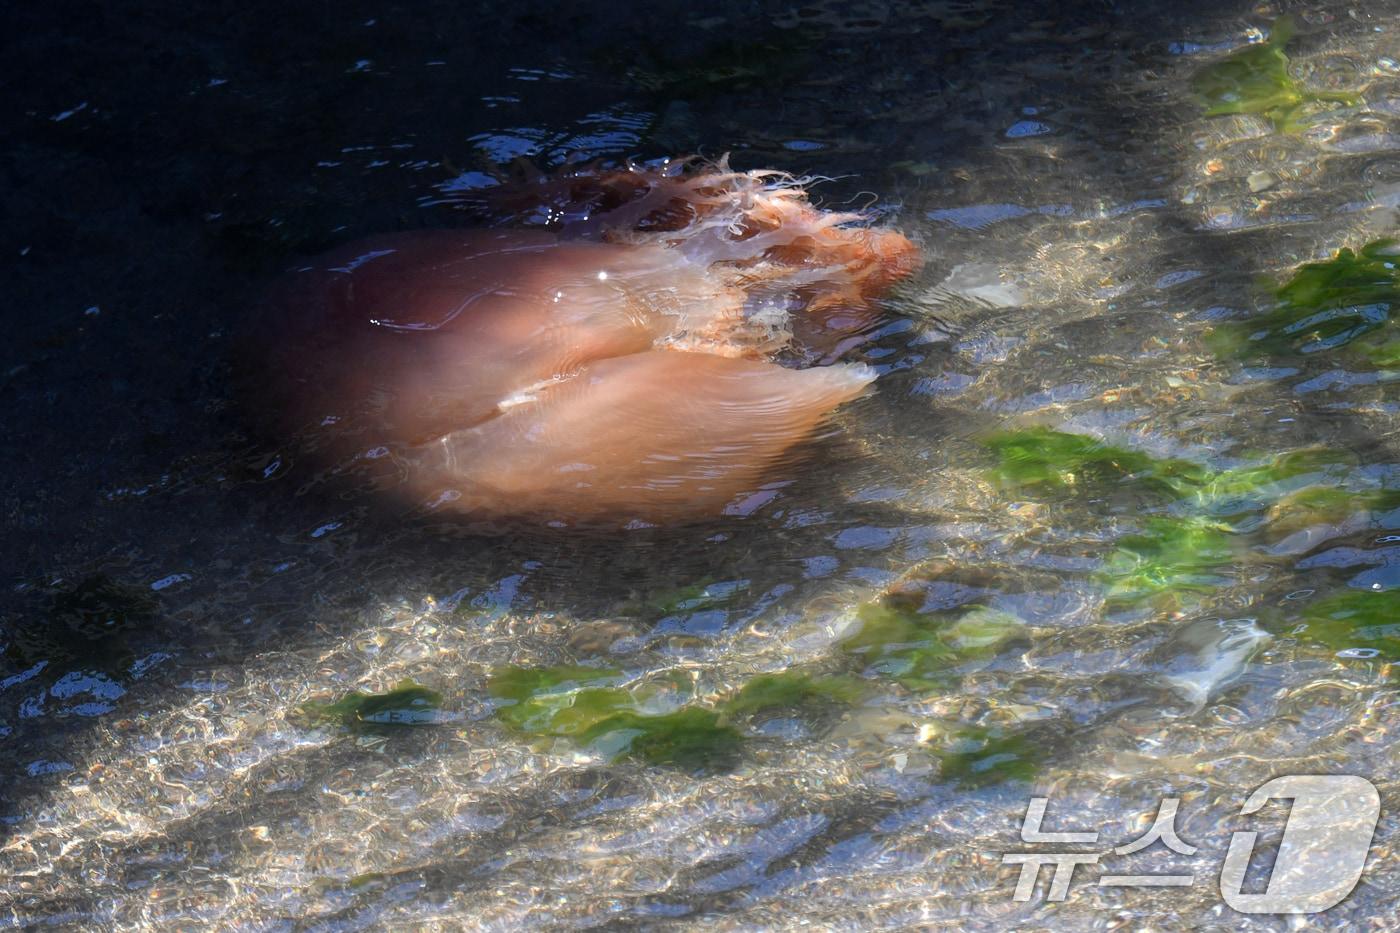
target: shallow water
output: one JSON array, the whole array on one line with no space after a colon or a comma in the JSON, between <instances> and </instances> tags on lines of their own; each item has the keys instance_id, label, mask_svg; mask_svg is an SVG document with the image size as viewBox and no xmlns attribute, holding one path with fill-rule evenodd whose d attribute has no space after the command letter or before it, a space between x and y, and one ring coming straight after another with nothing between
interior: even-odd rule
<instances>
[{"instance_id":1,"label":"shallow water","mask_svg":"<svg viewBox=\"0 0 1400 933\"><path fill-rule=\"evenodd\" d=\"M1396 373L1348 346L1239 348L1297 268L1394 233L1400 200L1400 6L1302 5L1287 53L1298 88L1356 99L1306 104L1300 115L1206 114L1192 77L1265 31L1278 9L1154 4L1107 6L836 3L744 13L701 7L490 13L365 3L318 15L253 3L229 21L189 12L29 11L4 59L22 139L8 154L6 417L7 602L0 673L0 922L15 927L492 928L650 924L734 928L1289 927L1287 918L1225 908L1216 879L1233 829L1279 830L1236 816L1249 792L1277 774L1358 773L1379 786L1383 813L1360 885L1320 926L1389 928L1397 891L1394 593L1400 588ZM477 536L440 521L385 517L369 493L324 488L311 468L249 434L231 391L230 341L263 288L298 257L368 233L460 224L456 205L497 161L693 152L818 176L827 206L863 205L923 243L927 267L888 301L888 323L854 358L882 370L876 394L841 409L837 434L814 445L801 480L753 499L747 515L699 527L591 537ZM1101 852L1144 833L1164 796L1181 798L1178 830L1194 857L1155 848L1079 871L1066 901L1013 901L1021 821L1031 796L1050 797L1046 827L1101 831ZM431 689L379 713L314 707L408 681ZM1098 888L1099 872L1194 872L1189 889ZM590 703L647 720L683 709L700 728L603 728ZM607 671L591 699L539 685L561 664ZM776 701L756 677L809 674Z\"/></svg>"}]
</instances>

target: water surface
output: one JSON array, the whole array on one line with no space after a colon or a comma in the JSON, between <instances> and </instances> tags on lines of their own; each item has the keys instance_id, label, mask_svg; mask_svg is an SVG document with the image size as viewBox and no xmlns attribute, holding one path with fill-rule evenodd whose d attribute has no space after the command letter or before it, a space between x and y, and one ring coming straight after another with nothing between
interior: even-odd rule
<instances>
[{"instance_id":1,"label":"water surface","mask_svg":"<svg viewBox=\"0 0 1400 933\"><path fill-rule=\"evenodd\" d=\"M492 928L632 925L855 929L1168 926L1285 929L1286 918L1237 916L1221 905L1217 872L1244 797L1276 774L1354 772L1379 785L1384 809L1366 875L1325 926L1388 925L1396 895L1395 593L1400 589L1400 426L1385 288L1316 309L1286 287L1302 267L1393 235L1400 201L1400 9L1389 3L1296 6L827 3L806 6L463 10L363 2L328 11L249 3L229 19L148 3L141 12L29 10L6 55L8 105L21 135L7 156L5 407L6 605L0 673L0 919L16 927ZM851 359L879 368L878 393L841 409L838 434L814 446L801 481L754 498L745 516L696 527L588 537L470 535L444 521L386 518L370 493L324 488L313 469L251 432L232 390L231 342L265 287L300 257L369 233L460 225L459 203L507 162L730 153L736 164L816 176L827 207L863 206L922 242L927 267L889 299L884 325ZM1190 889L1100 889L1086 868L1064 902L1012 901L1019 824L1031 796L1050 797L1049 821L1121 845L1146 831L1163 796L1180 798L1179 834L1200 849L1191 859L1157 848L1112 863L1118 872L1195 872ZM1300 104L1231 112L1201 72L1260 39L1283 11L1297 20L1285 73ZM326 707L410 683L393 701Z\"/></svg>"}]
</instances>

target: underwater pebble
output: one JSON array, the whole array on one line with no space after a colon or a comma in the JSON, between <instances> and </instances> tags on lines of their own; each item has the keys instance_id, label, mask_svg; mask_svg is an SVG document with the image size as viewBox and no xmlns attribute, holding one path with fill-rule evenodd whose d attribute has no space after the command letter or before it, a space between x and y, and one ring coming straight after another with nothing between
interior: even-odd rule
<instances>
[{"instance_id":1,"label":"underwater pebble","mask_svg":"<svg viewBox=\"0 0 1400 933\"><path fill-rule=\"evenodd\" d=\"M1051 132L1051 127L1041 122L1025 120L1017 122L1006 130L1005 135L1009 138L1022 138L1047 134Z\"/></svg>"},{"instance_id":2,"label":"underwater pebble","mask_svg":"<svg viewBox=\"0 0 1400 933\"><path fill-rule=\"evenodd\" d=\"M1263 171L1259 171L1253 173L1248 176L1247 181L1248 186L1251 192L1257 193L1267 190L1272 187L1277 183L1277 178L1269 172Z\"/></svg>"}]
</instances>

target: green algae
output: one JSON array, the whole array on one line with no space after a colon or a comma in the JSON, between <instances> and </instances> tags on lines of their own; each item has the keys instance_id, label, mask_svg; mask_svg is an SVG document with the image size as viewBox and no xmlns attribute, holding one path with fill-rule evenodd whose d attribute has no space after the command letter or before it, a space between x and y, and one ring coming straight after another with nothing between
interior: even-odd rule
<instances>
[{"instance_id":1,"label":"green algae","mask_svg":"<svg viewBox=\"0 0 1400 933\"><path fill-rule=\"evenodd\" d=\"M1104 443L1086 435L1068 433L1041 427L994 433L983 441L998 460L990 476L1001 488L1052 490L1075 489L1103 489L1126 484L1172 492L1199 486L1207 475L1205 468L1186 460L1156 458L1142 452Z\"/></svg>"},{"instance_id":2,"label":"green algae","mask_svg":"<svg viewBox=\"0 0 1400 933\"><path fill-rule=\"evenodd\" d=\"M778 709L797 709L816 703L850 705L859 702L866 692L866 686L856 678L845 676L816 676L800 671L790 670L777 673L758 675L747 681L739 691L722 706L725 716L737 718Z\"/></svg>"},{"instance_id":3,"label":"green algae","mask_svg":"<svg viewBox=\"0 0 1400 933\"><path fill-rule=\"evenodd\" d=\"M1391 511L1400 507L1400 490L1373 489L1357 491L1334 487L1312 486L1290 493L1271 506L1268 513L1270 533L1276 537L1310 527L1340 523L1356 515Z\"/></svg>"},{"instance_id":4,"label":"green algae","mask_svg":"<svg viewBox=\"0 0 1400 933\"><path fill-rule=\"evenodd\" d=\"M1103 442L1088 436L1037 427L994 433L983 441L998 459L988 477L1001 488L1042 493L1067 490L1098 494L1115 487L1160 493L1163 502L1192 500L1207 511L1236 500L1274 499L1280 494L1278 487L1301 478L1335 471L1338 467L1352 464L1355 458L1347 452L1328 448L1310 448L1273 456L1248 466L1217 470L1184 459L1155 457L1143 452Z\"/></svg>"},{"instance_id":5,"label":"green algae","mask_svg":"<svg viewBox=\"0 0 1400 933\"><path fill-rule=\"evenodd\" d=\"M488 683L488 691L495 699L506 701L497 707L496 715L510 727L529 733L563 736L580 735L605 718L635 706L632 692L617 687L625 678L621 671L570 665L543 668L508 667L495 671Z\"/></svg>"},{"instance_id":6,"label":"green algae","mask_svg":"<svg viewBox=\"0 0 1400 933\"><path fill-rule=\"evenodd\" d=\"M956 725L931 741L931 751L940 763L942 777L965 788L976 788L1013 781L1030 782L1039 770L1043 754L1041 744L1033 741L1029 736L1002 726Z\"/></svg>"},{"instance_id":7,"label":"green algae","mask_svg":"<svg viewBox=\"0 0 1400 933\"><path fill-rule=\"evenodd\" d=\"M1400 661L1400 590L1374 590L1350 589L1313 602L1304 609L1300 624L1291 632L1298 638L1324 647L1336 652L1348 652L1353 658L1366 659L1372 658L1389 662Z\"/></svg>"},{"instance_id":8,"label":"green algae","mask_svg":"<svg viewBox=\"0 0 1400 933\"><path fill-rule=\"evenodd\" d=\"M1226 357L1283 356L1333 352L1344 348L1352 356L1382 369L1400 365L1400 342L1396 342L1394 311L1400 304L1400 239L1386 238L1370 242L1356 251L1343 247L1334 258L1303 264L1286 282L1273 289L1274 305L1266 314L1248 320L1221 324L1206 338L1217 354Z\"/></svg>"},{"instance_id":9,"label":"green algae","mask_svg":"<svg viewBox=\"0 0 1400 933\"><path fill-rule=\"evenodd\" d=\"M1336 490L1354 463L1354 458L1348 451L1329 448L1306 448L1266 458L1254 464L1213 472L1197 491L1182 501L1188 506L1191 514L1219 519L1235 518L1250 513L1276 515L1275 510L1291 501L1303 506L1329 497L1325 490Z\"/></svg>"},{"instance_id":10,"label":"green algae","mask_svg":"<svg viewBox=\"0 0 1400 933\"><path fill-rule=\"evenodd\" d=\"M355 729L431 725L437 722L444 698L436 691L406 679L385 693L369 694L356 691L331 704L311 703L302 708L314 720L337 723L346 728Z\"/></svg>"},{"instance_id":11,"label":"green algae","mask_svg":"<svg viewBox=\"0 0 1400 933\"><path fill-rule=\"evenodd\" d=\"M1296 26L1291 17L1284 16L1274 23L1267 41L1251 45L1200 69L1192 78L1192 90L1205 107L1205 117L1238 114L1260 115L1268 118L1277 132L1296 133L1304 127L1303 116L1308 106L1314 103L1331 102L1354 106L1360 102L1354 94L1315 91L1305 88L1290 74L1288 58L1284 50L1296 32Z\"/></svg>"},{"instance_id":12,"label":"green algae","mask_svg":"<svg viewBox=\"0 0 1400 933\"><path fill-rule=\"evenodd\" d=\"M1343 448L1311 447L1266 457L1255 451L1256 463L1219 470L1180 459L1164 459L1078 435L1037 427L990 434L984 441L998 459L987 475L996 485L1043 496L1071 490L1078 496L1095 495L1113 487L1155 492L1156 498L1137 530L1118 539L1095 576L1105 588L1105 602L1110 611L1143 606L1174 610L1230 582L1230 567L1238 560L1252 558L1246 546L1248 537L1263 526L1272 541L1300 529L1400 507L1400 491L1347 488L1362 483L1355 474L1356 456ZM886 640L909 639L914 646L881 659L888 665L907 664L912 672L928 672L948 663L946 646L926 635L897 630L896 622L871 622L892 632ZM896 670L895 676L920 676Z\"/></svg>"},{"instance_id":13,"label":"green algae","mask_svg":"<svg viewBox=\"0 0 1400 933\"><path fill-rule=\"evenodd\" d=\"M737 730L722 721L718 712L691 705L663 713L652 710L653 691L645 687L623 686L625 675L614 670L568 665L549 668L505 667L495 672L488 682L488 692L502 702L495 711L499 719L516 731L535 736L567 738L610 759L633 756L649 763L673 765L689 769L721 767L733 761L743 740Z\"/></svg>"},{"instance_id":14,"label":"green algae","mask_svg":"<svg viewBox=\"0 0 1400 933\"><path fill-rule=\"evenodd\" d=\"M945 614L922 615L880 602L864 604L858 611L859 628L841 642L843 649L865 661L867 673L889 678L912 690L942 689L951 686L954 669L968 662L992 658L1006 643L1025 633L1026 623L1013 615L986 607L976 607L956 617Z\"/></svg>"},{"instance_id":15,"label":"green algae","mask_svg":"<svg viewBox=\"0 0 1400 933\"><path fill-rule=\"evenodd\" d=\"M1106 601L1110 608L1122 608L1147 603L1177 603L1188 594L1207 593L1229 581L1224 572L1235 558L1232 530L1213 519L1201 517L1154 516L1145 521L1142 531L1119 538L1115 551L1106 560L1097 576L1107 585Z\"/></svg>"},{"instance_id":16,"label":"green algae","mask_svg":"<svg viewBox=\"0 0 1400 933\"><path fill-rule=\"evenodd\" d=\"M742 746L742 736L736 729L725 723L716 711L693 706L688 706L665 714L647 714L627 709L600 720L579 736L580 743L613 759L626 756L639 758L650 764L675 766L689 770L715 770L732 766Z\"/></svg>"}]
</instances>

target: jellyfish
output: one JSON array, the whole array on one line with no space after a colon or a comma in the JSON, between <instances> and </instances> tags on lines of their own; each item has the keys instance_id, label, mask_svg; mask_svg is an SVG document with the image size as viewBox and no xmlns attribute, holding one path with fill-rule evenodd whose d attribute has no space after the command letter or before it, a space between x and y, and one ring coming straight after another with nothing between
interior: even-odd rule
<instances>
[{"instance_id":1,"label":"jellyfish","mask_svg":"<svg viewBox=\"0 0 1400 933\"><path fill-rule=\"evenodd\" d=\"M396 233L354 242L303 264L279 282L257 326L264 408L333 474L355 475L424 509L562 525L681 522L726 514L775 481L836 408L864 393L876 375L867 365L840 360L879 317L878 298L918 265L918 249L900 233L870 225L858 214L822 211L810 203L802 181L776 172L732 170L722 162L611 169L588 167L496 185L483 191L481 207L492 222L476 228Z\"/></svg>"}]
</instances>

